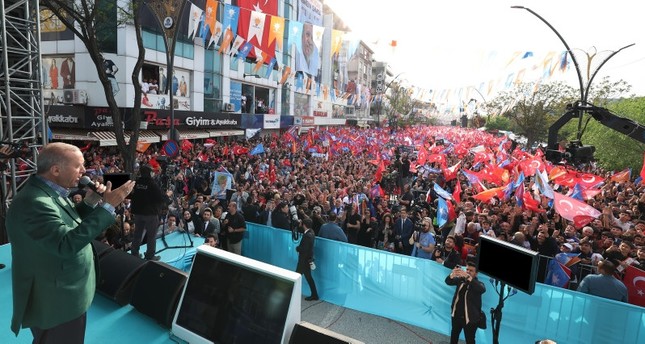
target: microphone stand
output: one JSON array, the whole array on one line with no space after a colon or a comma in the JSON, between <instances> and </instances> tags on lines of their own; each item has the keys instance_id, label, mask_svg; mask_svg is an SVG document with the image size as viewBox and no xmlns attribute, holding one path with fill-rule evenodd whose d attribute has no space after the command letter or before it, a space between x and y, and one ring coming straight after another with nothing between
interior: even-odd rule
<instances>
[{"instance_id":1,"label":"microphone stand","mask_svg":"<svg viewBox=\"0 0 645 344\"><path fill-rule=\"evenodd\" d=\"M161 241L162 241L164 247L155 252L157 254L166 250L171 249L181 249L192 248L194 245L189 232L187 228L185 230L186 236L188 237L189 245L185 245L169 246L166 240L165 236L165 232L168 227L167 221L168 215L167 213L164 217L162 227Z\"/></svg>"}]
</instances>

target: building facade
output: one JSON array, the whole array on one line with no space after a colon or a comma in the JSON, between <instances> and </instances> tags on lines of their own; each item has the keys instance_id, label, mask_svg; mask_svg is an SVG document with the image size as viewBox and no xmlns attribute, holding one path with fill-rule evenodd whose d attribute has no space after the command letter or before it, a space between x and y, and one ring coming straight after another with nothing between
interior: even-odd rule
<instances>
[{"instance_id":1,"label":"building facade","mask_svg":"<svg viewBox=\"0 0 645 344\"><path fill-rule=\"evenodd\" d=\"M361 41L345 39L342 21L318 0L301 0L297 1L269 0L263 3L246 0L226 1L194 0L185 2L182 14L176 24L179 31L175 47L174 70L168 72L163 33L150 9L144 8L141 15L145 60L139 79L142 89L141 107L143 112L142 137L154 141L154 133L164 142L169 124L170 107L174 106L175 124L182 138L196 138L243 134L245 129L279 130L292 125L303 127L346 125L348 119L370 119L372 51ZM99 137L98 142L107 146L115 142L110 129L114 125L107 113L107 101L94 64L82 42L43 9L41 13L41 41L43 92L48 122L55 139L78 139ZM101 51L105 63L97 68L104 68L112 84L115 100L122 110L127 125L135 96L132 72L139 53L134 26L115 9L105 10L108 24L101 31ZM127 5L126 0L120 0L119 5ZM281 25L283 30L271 30ZM170 105L170 92L174 98ZM105 133L87 134L95 131Z\"/></svg>"}]
</instances>

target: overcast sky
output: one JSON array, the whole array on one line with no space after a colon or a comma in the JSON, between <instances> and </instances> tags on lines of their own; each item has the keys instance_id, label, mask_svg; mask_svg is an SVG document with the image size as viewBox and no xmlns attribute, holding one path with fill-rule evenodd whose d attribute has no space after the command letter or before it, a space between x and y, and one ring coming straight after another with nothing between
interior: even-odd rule
<instances>
[{"instance_id":1,"label":"overcast sky","mask_svg":"<svg viewBox=\"0 0 645 344\"><path fill-rule=\"evenodd\" d=\"M336 11L358 36L375 50L377 60L391 61L395 73L405 72L400 78L413 85L431 90L452 89L477 85L498 79L505 80L510 74L528 66L522 66L525 61L512 60L515 52L533 52L535 60L541 60L550 52L561 52L566 49L554 32L534 15L523 9L511 9L511 4L530 8L549 22L562 35L576 55L585 76L588 57L583 52L593 53L593 46L600 53L592 60L595 66L612 52L633 43L637 44L618 53L602 67L596 79L609 76L613 82L622 79L632 85L632 92L645 97L645 22L643 16L645 6L641 1L557 0L456 0L446 1L424 0L324 0L326 4ZM577 88L576 72L573 68L561 75L556 73L554 78L561 78ZM394 39L398 46L393 50L388 45Z\"/></svg>"}]
</instances>

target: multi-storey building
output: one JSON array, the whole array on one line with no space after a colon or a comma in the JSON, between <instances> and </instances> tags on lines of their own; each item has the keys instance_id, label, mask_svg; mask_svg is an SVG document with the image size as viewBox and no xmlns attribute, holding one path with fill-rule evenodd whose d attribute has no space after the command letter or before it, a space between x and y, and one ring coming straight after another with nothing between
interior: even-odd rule
<instances>
[{"instance_id":1,"label":"multi-storey building","mask_svg":"<svg viewBox=\"0 0 645 344\"><path fill-rule=\"evenodd\" d=\"M139 77L142 87L142 106L143 117L141 141L156 142L167 140L170 106L174 107L175 127L183 139L243 135L245 129L277 130L293 125L302 127L346 125L348 118L369 119L372 52L363 42L343 40L344 24L318 0L272 0L260 2L245 0L194 0L185 2L183 14L177 22L179 32L175 48L174 71L168 72L164 41L164 31L159 27L152 11L146 8L142 14L143 44L146 50L144 65ZM46 114L54 139L97 141L102 145L114 145L113 123L107 113L107 102L93 62L82 42L48 14L45 8L41 14L41 42L43 89ZM115 9L101 31L104 66L113 85L116 102L124 111L126 128L135 124L128 122L135 95L131 74L138 55L135 27ZM285 28L274 33L270 30L277 25ZM233 28L229 37L226 27ZM170 105L170 92L174 98Z\"/></svg>"}]
</instances>

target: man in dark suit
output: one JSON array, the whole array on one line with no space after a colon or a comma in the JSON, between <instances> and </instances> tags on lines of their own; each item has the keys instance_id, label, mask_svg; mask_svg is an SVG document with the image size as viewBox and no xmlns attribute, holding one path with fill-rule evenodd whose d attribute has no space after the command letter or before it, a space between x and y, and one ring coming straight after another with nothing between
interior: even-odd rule
<instances>
[{"instance_id":1,"label":"man in dark suit","mask_svg":"<svg viewBox=\"0 0 645 344\"><path fill-rule=\"evenodd\" d=\"M218 234L221 230L216 226L215 222L211 221L212 215L212 209L207 207L202 212L201 217L197 217L195 220L195 233L200 236L205 237L210 234ZM217 223L219 225L219 219Z\"/></svg>"},{"instance_id":2,"label":"man in dark suit","mask_svg":"<svg viewBox=\"0 0 645 344\"><path fill-rule=\"evenodd\" d=\"M39 156L36 175L30 177L25 185L13 199L7 214L6 225L11 245L12 253L13 316L11 329L17 335L21 327L30 328L34 338L34 343L84 343L86 312L92 302L96 285L95 264L91 241L115 222L114 210L134 188L134 181L129 181L117 189L111 190L111 183L104 185L96 183L96 190L104 196L88 190L84 200L75 206L68 199L69 189L77 187L79 180L85 172L83 155L78 147L62 143L50 143L44 147Z\"/></svg>"},{"instance_id":3,"label":"man in dark suit","mask_svg":"<svg viewBox=\"0 0 645 344\"><path fill-rule=\"evenodd\" d=\"M308 301L314 301L319 299L316 286L311 273L311 269L314 262L314 245L315 235L312 228L312 220L307 217L302 220L302 224L304 231L300 244L295 248L298 253L298 260L296 272L304 275L306 280L310 287L311 291L311 296L304 298Z\"/></svg>"},{"instance_id":4,"label":"man in dark suit","mask_svg":"<svg viewBox=\"0 0 645 344\"><path fill-rule=\"evenodd\" d=\"M408 216L407 210L403 207L400 211L400 217L395 221L394 225L395 243L396 247L395 248L397 253L401 253L405 255L411 255L413 247L409 242L409 240L412 235L414 231L414 225Z\"/></svg>"},{"instance_id":5,"label":"man in dark suit","mask_svg":"<svg viewBox=\"0 0 645 344\"><path fill-rule=\"evenodd\" d=\"M481 315L482 296L486 291L485 285L477 279L477 270L474 262L468 262L465 272L461 267L457 266L452 270L451 274L446 277L445 281L446 285L457 286L452 302L451 311L452 324L451 325L451 335L450 344L457 344L462 329L464 330L465 338L467 344L475 344L475 335Z\"/></svg>"},{"instance_id":6,"label":"man in dark suit","mask_svg":"<svg viewBox=\"0 0 645 344\"><path fill-rule=\"evenodd\" d=\"M291 220L289 216L289 206L287 202L283 202L278 205L276 210L272 214L272 226L275 228L279 228L289 230L291 229Z\"/></svg>"}]
</instances>

